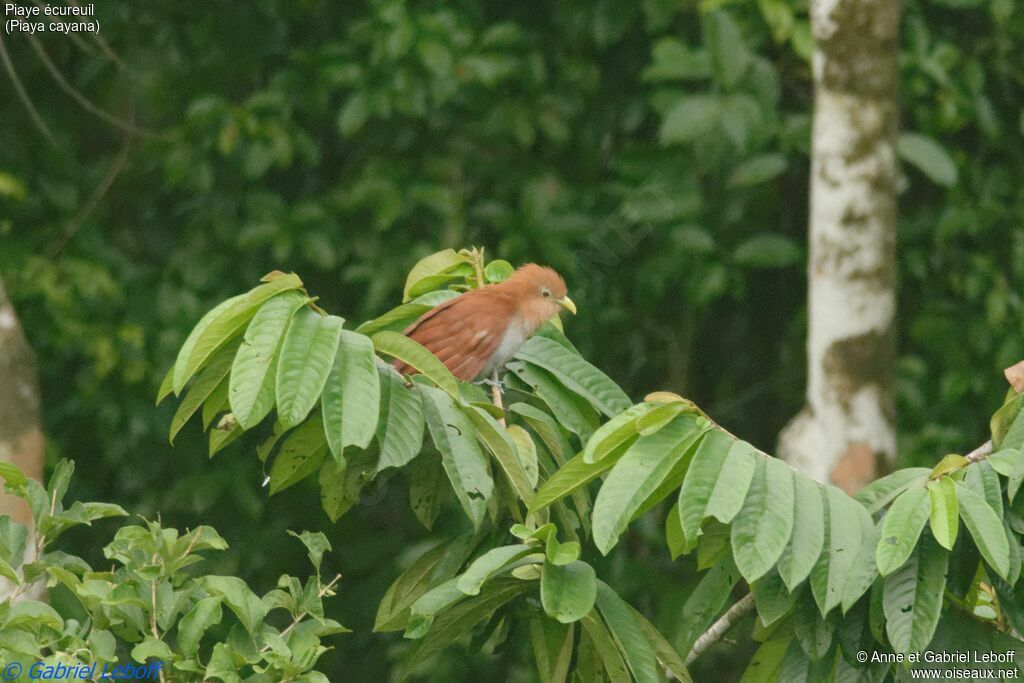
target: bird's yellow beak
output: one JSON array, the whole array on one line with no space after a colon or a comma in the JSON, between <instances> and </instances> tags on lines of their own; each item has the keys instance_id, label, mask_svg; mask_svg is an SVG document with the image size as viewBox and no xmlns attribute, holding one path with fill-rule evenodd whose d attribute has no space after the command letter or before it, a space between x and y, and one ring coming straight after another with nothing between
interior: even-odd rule
<instances>
[{"instance_id":1,"label":"bird's yellow beak","mask_svg":"<svg viewBox=\"0 0 1024 683\"><path fill-rule=\"evenodd\" d=\"M557 303L574 315L578 312L575 304L567 295L557 300Z\"/></svg>"}]
</instances>

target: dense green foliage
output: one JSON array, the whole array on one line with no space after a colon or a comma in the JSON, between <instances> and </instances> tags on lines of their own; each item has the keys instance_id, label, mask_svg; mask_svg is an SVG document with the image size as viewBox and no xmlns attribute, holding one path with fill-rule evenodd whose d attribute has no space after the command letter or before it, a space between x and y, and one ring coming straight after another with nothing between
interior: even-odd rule
<instances>
[{"instance_id":1,"label":"dense green foliage","mask_svg":"<svg viewBox=\"0 0 1024 683\"><path fill-rule=\"evenodd\" d=\"M741 578L749 584L758 616L755 638L763 643L743 676L752 681L859 679L877 680L921 662L894 665L944 639L996 644L1024 655L1018 596L1024 519L1015 501L1024 477L1024 395L1012 390L991 421L992 441L984 457L949 455L933 468L900 469L850 497L835 486L818 484L717 426L692 402L670 392L655 392L634 406L614 382L582 357L554 324L523 344L501 375L505 396L490 403L477 385L461 383L419 343L394 332L455 293L508 277L512 267L505 261L485 262L480 252L444 250L421 259L406 278L405 303L354 330L315 305L296 274L270 273L257 288L218 304L201 319L185 341L159 392L181 398L171 434L201 408L212 455L274 413L272 431L257 451L260 461L272 460L268 481L272 495L315 475L325 511L335 521L354 506L366 486L401 472L408 482L410 508L428 530L453 496L473 529L420 555L391 585L378 607L374 631L399 631L416 642L399 669L406 675L424 672L452 644L475 632L496 650L514 645L512 634L528 630L538 671L543 681L660 681L659 666L688 681L683 656L697 655L696 638L712 624ZM665 539L673 559L696 551L701 579L684 604L674 645L581 559L582 540L608 557L632 522L677 492L679 501L665 515ZM393 357L419 371L409 380L377 357ZM952 612L974 616L976 621L960 621ZM999 669L1024 667L1011 660Z\"/></svg>"},{"instance_id":2,"label":"dense green foliage","mask_svg":"<svg viewBox=\"0 0 1024 683\"><path fill-rule=\"evenodd\" d=\"M7 490L28 502L38 534L29 536L27 526L0 517L0 575L14 583L11 598L0 603L0 648L5 680L142 680L205 681L272 683L284 681L330 683L324 674L313 670L326 648L320 639L348 631L341 624L324 616L323 597L331 595L340 576L325 582L320 575L321 562L332 547L322 533L293 534L305 545L316 573L303 584L297 577L283 575L275 587L260 598L238 577L198 573L194 565L203 561L203 551L227 549L226 541L211 527L201 525L182 534L155 521L122 526L102 551L111 569L97 572L84 559L55 549L57 540L68 530L103 518L127 515L118 505L92 502L64 503L75 465L61 460L46 488L5 462L0 469ZM50 591L46 602L37 595L44 584ZM25 560L26 543L32 543L31 561Z\"/></svg>"},{"instance_id":3,"label":"dense green foliage","mask_svg":"<svg viewBox=\"0 0 1024 683\"><path fill-rule=\"evenodd\" d=\"M112 500L180 527L214 524L240 554L208 560L261 586L301 567L297 557L264 551L289 528L308 528L320 504L303 483L266 502L250 459L221 457L208 464L197 428L185 427L172 450L164 439L173 408L151 409L157 379L201 313L275 267L300 272L326 309L362 321L398 303L405 272L417 258L442 247L478 243L515 262L536 259L563 272L581 311L569 331L585 356L635 396L660 386L692 397L724 424L766 449L802 400L802 281L810 101L806 2L785 0L685 2L604 0L543 8L496 3L262 3L251 5L105 3L97 8L106 39L127 66L121 69L96 43L44 36L41 42L68 80L104 109L161 135L125 137L122 130L80 109L52 80L38 54L20 37L4 39L12 61L58 144L50 146L13 95L0 101L0 269L41 361L51 464L66 456L78 460L80 498ZM979 442L999 386L998 370L1023 355L1019 282L1024 270L1021 76L1024 11L1010 0L906 1L901 90L905 130L926 137L903 140L907 180L901 201L899 422L903 459L918 465ZM343 623L367 627L389 577L427 542L399 486L365 490L361 504L327 532L361 549L340 559L352 596ZM663 627L677 624L693 568L662 562L652 521L630 531L631 557L607 563L598 573ZM358 662L356 675L379 676L390 654L355 633L338 644L338 661ZM490 665L459 658L438 676L485 672ZM524 645L501 663L523 662ZM92 207L111 170L120 172ZM441 516L440 530L462 522ZM81 554L100 556L84 539Z\"/></svg>"}]
</instances>

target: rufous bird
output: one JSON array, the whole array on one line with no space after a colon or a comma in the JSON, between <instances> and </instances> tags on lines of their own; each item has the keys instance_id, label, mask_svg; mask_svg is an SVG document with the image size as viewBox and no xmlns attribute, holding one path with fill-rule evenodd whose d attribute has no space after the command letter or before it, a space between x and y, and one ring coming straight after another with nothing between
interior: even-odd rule
<instances>
[{"instance_id":1,"label":"rufous bird","mask_svg":"<svg viewBox=\"0 0 1024 683\"><path fill-rule=\"evenodd\" d=\"M562 308L576 314L576 306L568 296L564 280L553 269L527 263L504 281L468 291L428 311L405 330L404 334L427 348L459 379L469 381L486 378L512 358L524 342L544 324L559 314ZM414 374L415 369L397 360L394 365L401 373Z\"/></svg>"}]
</instances>

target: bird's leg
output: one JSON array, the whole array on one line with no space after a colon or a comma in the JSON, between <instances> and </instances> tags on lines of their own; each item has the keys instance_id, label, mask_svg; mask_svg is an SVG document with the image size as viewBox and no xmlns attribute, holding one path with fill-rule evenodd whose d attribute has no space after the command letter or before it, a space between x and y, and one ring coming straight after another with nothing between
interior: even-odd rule
<instances>
[{"instance_id":1,"label":"bird's leg","mask_svg":"<svg viewBox=\"0 0 1024 683\"><path fill-rule=\"evenodd\" d=\"M504 412L503 397L502 399L503 389L499 377L498 369L496 367L492 374L491 378L485 379L484 382L491 385L492 393L492 402ZM504 429L506 425L504 417L499 418L499 422Z\"/></svg>"},{"instance_id":2,"label":"bird's leg","mask_svg":"<svg viewBox=\"0 0 1024 683\"><path fill-rule=\"evenodd\" d=\"M484 385L492 388L492 391L496 390L503 394L505 390L505 384L498 379L497 372L496 372L490 377L486 377L475 381L474 384Z\"/></svg>"}]
</instances>

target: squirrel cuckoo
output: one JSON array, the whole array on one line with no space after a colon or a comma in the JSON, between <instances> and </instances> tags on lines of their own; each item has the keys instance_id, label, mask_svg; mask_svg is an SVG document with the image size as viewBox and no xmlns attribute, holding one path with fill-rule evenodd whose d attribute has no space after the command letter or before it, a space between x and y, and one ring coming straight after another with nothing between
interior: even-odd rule
<instances>
[{"instance_id":1,"label":"squirrel cuckoo","mask_svg":"<svg viewBox=\"0 0 1024 683\"><path fill-rule=\"evenodd\" d=\"M563 309L575 314L575 305L567 295L566 283L554 270L534 264L525 264L505 281L468 291L428 311L405 330L404 334L422 345L440 359L457 378L468 381L486 378L514 355L526 339ZM401 373L410 374L417 372L410 366L396 360L395 366Z\"/></svg>"}]
</instances>

